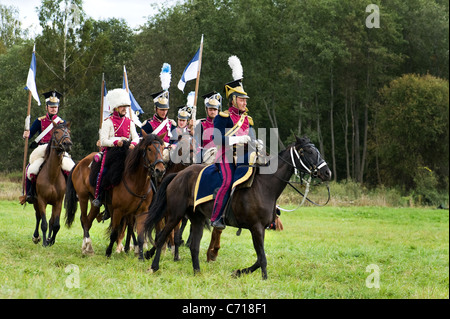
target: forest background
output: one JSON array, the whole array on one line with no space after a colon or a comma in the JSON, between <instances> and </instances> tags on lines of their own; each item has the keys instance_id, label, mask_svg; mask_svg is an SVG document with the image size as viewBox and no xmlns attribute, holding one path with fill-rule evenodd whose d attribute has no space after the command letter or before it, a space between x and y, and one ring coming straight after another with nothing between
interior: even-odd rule
<instances>
[{"instance_id":1,"label":"forest background","mask_svg":"<svg viewBox=\"0 0 450 319\"><path fill-rule=\"evenodd\" d=\"M244 86L250 97L248 106L257 128L278 128L280 150L294 140L294 135L308 135L318 147L332 170L334 182L372 189L394 189L402 196L410 196L414 202L448 206L449 177L449 0L338 0L301 1L289 0L185 0L171 6L164 6L139 29L132 29L123 19L94 20L84 13L82 0L43 0L36 9L43 32L31 39L18 19L18 8L0 5L0 148L4 154L0 157L0 173L21 172L24 146L22 136L27 107L28 93L24 90L34 44L36 48L37 75L36 82L39 94L54 89L63 93L60 116L70 122L74 144L72 156L76 162L95 149L99 129L102 73L105 77L107 89L122 87L124 64L128 72L129 87L145 113L140 115L141 122L153 116L154 108L150 95L161 90L159 75L163 62L171 63L172 69L169 117L176 118L177 106L185 105L187 93L194 89L195 81L188 82L183 94L176 86L186 65L198 49L202 33L204 44L199 94L204 94L213 90L223 93L223 84L232 80L227 60L230 55L238 55L244 68ZM31 119L45 114L43 96L40 107L32 100ZM203 101L199 98L197 118L204 117Z\"/></svg>"}]
</instances>

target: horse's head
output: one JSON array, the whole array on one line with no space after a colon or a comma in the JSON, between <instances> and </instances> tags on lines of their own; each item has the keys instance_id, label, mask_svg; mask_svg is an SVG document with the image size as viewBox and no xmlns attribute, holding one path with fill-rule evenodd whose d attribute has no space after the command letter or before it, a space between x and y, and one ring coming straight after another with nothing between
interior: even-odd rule
<instances>
[{"instance_id":1,"label":"horse's head","mask_svg":"<svg viewBox=\"0 0 450 319\"><path fill-rule=\"evenodd\" d=\"M52 142L52 148L54 148L60 153L66 152L70 152L71 148L73 144L71 140L70 133L70 124L61 123L57 124L53 121L53 130L51 144Z\"/></svg>"},{"instance_id":2,"label":"horse's head","mask_svg":"<svg viewBox=\"0 0 450 319\"><path fill-rule=\"evenodd\" d=\"M314 144L313 145L307 136L300 138L296 136L295 146L292 150L291 156L295 162L295 167L300 170L306 173L310 174L314 177L318 177L323 181L327 181L331 180L332 174L327 164Z\"/></svg>"},{"instance_id":3,"label":"horse's head","mask_svg":"<svg viewBox=\"0 0 450 319\"><path fill-rule=\"evenodd\" d=\"M170 155L170 159L173 163L178 164L176 163L181 163L185 165L191 165L194 161L194 157L196 149L196 142L194 138L188 133L184 133L178 137L178 142L175 148L171 150Z\"/></svg>"},{"instance_id":4,"label":"horse's head","mask_svg":"<svg viewBox=\"0 0 450 319\"><path fill-rule=\"evenodd\" d=\"M145 131L142 131L143 136L143 140L139 143L139 147L142 151L144 156L145 166L149 171L154 178L160 178L164 175L165 171L165 164L163 160L164 143L161 138L153 134L146 134Z\"/></svg>"}]
</instances>

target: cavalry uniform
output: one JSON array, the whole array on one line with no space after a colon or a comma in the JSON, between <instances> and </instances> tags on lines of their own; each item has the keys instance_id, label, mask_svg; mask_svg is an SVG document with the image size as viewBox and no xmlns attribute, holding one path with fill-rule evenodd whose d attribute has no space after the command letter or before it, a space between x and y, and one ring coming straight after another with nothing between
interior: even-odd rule
<instances>
[{"instance_id":1,"label":"cavalry uniform","mask_svg":"<svg viewBox=\"0 0 450 319\"><path fill-rule=\"evenodd\" d=\"M226 97L229 98L229 108L226 112L221 112L214 118L214 128L218 130L221 134L220 144L217 146L218 150L216 158L216 165L220 169L222 176L222 183L218 191L215 199L211 218L212 226L221 229L225 228L225 226L222 215L226 204L230 195L234 175L239 166L248 166L249 162L249 153L247 144L250 140L254 140L253 120L247 113L248 109L243 107L239 108L238 98L246 101L249 98L243 88L241 79L225 84Z\"/></svg>"},{"instance_id":2,"label":"cavalry uniform","mask_svg":"<svg viewBox=\"0 0 450 319\"><path fill-rule=\"evenodd\" d=\"M203 119L198 120L196 124L196 128L199 128L198 132L196 136L200 146L200 153L201 158L199 162L203 163L210 164L214 163L217 149L214 143L214 117L209 116L208 110L214 109L218 111L221 107L222 100L222 96L217 92L213 91L202 96L204 100L207 117Z\"/></svg>"},{"instance_id":3,"label":"cavalry uniform","mask_svg":"<svg viewBox=\"0 0 450 319\"><path fill-rule=\"evenodd\" d=\"M36 119L32 124L27 138L31 139L34 135L38 134L36 138L31 144L31 148L35 148L30 155L30 162L26 170L26 175L25 186L27 194L25 200L32 204L33 199L33 188L37 176L44 161L45 153L48 144L51 140L53 131L53 122L57 123L65 123L65 121L57 115L60 99L62 96L58 91L51 91L43 94L46 100L46 104L47 114ZM75 164L68 153L65 152L63 157L62 166L63 173L67 177Z\"/></svg>"},{"instance_id":4,"label":"cavalry uniform","mask_svg":"<svg viewBox=\"0 0 450 319\"><path fill-rule=\"evenodd\" d=\"M168 118L167 114L169 109L169 92L168 90L170 86L171 76L171 68L168 63L164 63L160 75L162 91L150 95L152 96L155 107L155 113L152 118L149 119L144 122L141 128L143 130L148 134L154 134L160 137L164 134L166 134L163 139L165 146L163 153L163 158L166 163L169 161L169 150L168 152L169 145L174 142L172 132L176 127L176 122L173 120Z\"/></svg>"},{"instance_id":5,"label":"cavalry uniform","mask_svg":"<svg viewBox=\"0 0 450 319\"><path fill-rule=\"evenodd\" d=\"M128 141L134 146L139 143L139 135L137 134L135 124L130 118L126 117L126 110L121 114L118 107L126 106L127 107L131 105L129 95L124 89L115 89L108 92L106 98L110 106L113 110L113 114L104 120L100 133L101 156L96 156L95 158L96 162L101 160L101 165L96 184L93 205L97 207L101 207L101 196L102 192L101 185L102 178L107 170L107 162L105 166L105 163L106 154L111 147L121 146L121 142Z\"/></svg>"}]
</instances>

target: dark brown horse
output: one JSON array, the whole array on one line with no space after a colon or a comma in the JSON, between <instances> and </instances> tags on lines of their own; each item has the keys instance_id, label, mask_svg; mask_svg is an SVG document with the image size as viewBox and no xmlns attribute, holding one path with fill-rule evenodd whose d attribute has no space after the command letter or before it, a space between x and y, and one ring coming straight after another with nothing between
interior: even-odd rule
<instances>
[{"instance_id":1,"label":"dark brown horse","mask_svg":"<svg viewBox=\"0 0 450 319\"><path fill-rule=\"evenodd\" d=\"M158 137L152 134L148 135L143 132L144 137L134 149L128 151L124 165L124 170L120 177L120 183L111 190L109 196L111 200L105 202L111 215L110 234L110 243L106 251L107 256L111 255L113 245L126 226L129 226L130 237L134 225L135 217L148 209L153 197L153 190L151 176L159 178L165 173L165 167L161 157L164 146L163 141ZM80 202L81 214L81 222L84 234L83 235L82 254L93 254L92 242L89 235L93 220L97 217L100 209L92 205L88 216L87 211L88 202L93 200L94 189L89 180L90 169L89 165L94 157L95 153L91 153L76 165L69 177L66 194L66 224L70 227L73 222L77 206L77 197Z\"/></svg>"},{"instance_id":2,"label":"dark brown horse","mask_svg":"<svg viewBox=\"0 0 450 319\"><path fill-rule=\"evenodd\" d=\"M37 177L36 182L36 189L37 197L33 204L36 214L36 225L33 237L33 242L37 243L40 241L39 232L39 224L41 223L43 246L53 245L57 234L60 228L60 216L62 207L62 203L66 188L66 181L61 169L64 153L70 151L72 144L69 128L66 124L62 123L57 124L53 122L53 130L52 137L47 147L43 164ZM52 205L52 214L48 224L46 217L46 209L47 205ZM46 234L48 228L48 239Z\"/></svg>"},{"instance_id":3,"label":"dark brown horse","mask_svg":"<svg viewBox=\"0 0 450 319\"><path fill-rule=\"evenodd\" d=\"M296 142L291 145L285 150L279 153L277 157L272 158L271 161L277 161L277 170L270 174L256 174L251 187L237 190L233 195L231 207L240 228L249 229L252 235L253 243L257 256L257 261L251 267L235 271L234 275L238 276L242 274L250 273L261 267L263 280L267 278L267 263L264 248L264 236L266 227L274 221L276 200L281 194L295 170L305 171L308 166L311 173L324 181L331 180L331 172L317 149L308 138L296 138ZM158 235L156 241L156 254L151 266L151 271L157 271L159 267L161 248L167 236L183 217L187 215L191 222L192 241L190 247L194 272L200 271L199 258L199 248L205 223L210 219L213 207L213 200L209 201L197 206L195 212L193 211L194 201L194 191L198 175L204 167L203 165L193 165L175 175L168 175L158 189L154 203L149 210L145 226L145 230L149 233L158 221L165 215L167 219L165 227ZM155 249L153 248L148 255L151 257ZM180 242L176 239L176 250Z\"/></svg>"}]
</instances>

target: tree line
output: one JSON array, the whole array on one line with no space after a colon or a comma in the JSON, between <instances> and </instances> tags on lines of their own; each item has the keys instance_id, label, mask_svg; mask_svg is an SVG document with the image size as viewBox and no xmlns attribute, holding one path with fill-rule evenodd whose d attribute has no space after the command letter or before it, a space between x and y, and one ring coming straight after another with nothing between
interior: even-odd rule
<instances>
[{"instance_id":1,"label":"tree line","mask_svg":"<svg viewBox=\"0 0 450 319\"><path fill-rule=\"evenodd\" d=\"M388 0L330 0L308 1L286 0L186 0L171 6L165 5L140 28L134 31L123 19L94 20L84 13L82 0L46 0L36 9L43 32L31 40L17 21L17 9L1 5L0 79L2 116L0 131L9 137L0 139L0 146L4 153L0 160L1 170L20 170L23 153L22 129L26 111L27 95L24 90L33 44L36 44L37 88L40 93L55 89L64 94L60 115L72 123L73 159L78 160L96 149L95 143L98 137L101 79L104 72L107 89L122 87L123 65L127 67L130 90L145 112L140 117L141 121L151 117L154 109L150 94L160 91L159 72L164 61L172 65L171 102L170 117L175 118L177 108L186 102L187 93L194 88L195 81L188 82L184 93L175 88L184 69L199 47L200 39L204 34L204 45L199 93L204 94L213 90L223 93L223 84L232 80L227 60L230 55L238 55L244 68L244 87L251 97L248 106L257 128L278 127L280 148L294 140L294 135L308 135L316 144L332 170L335 180L351 180L369 185L393 186L408 190L418 188L431 173L434 187L448 189L449 146L448 59L448 19L449 3L445 0ZM44 109L33 103L32 117L43 115ZM198 100L198 117L204 116L203 100Z\"/></svg>"}]
</instances>

